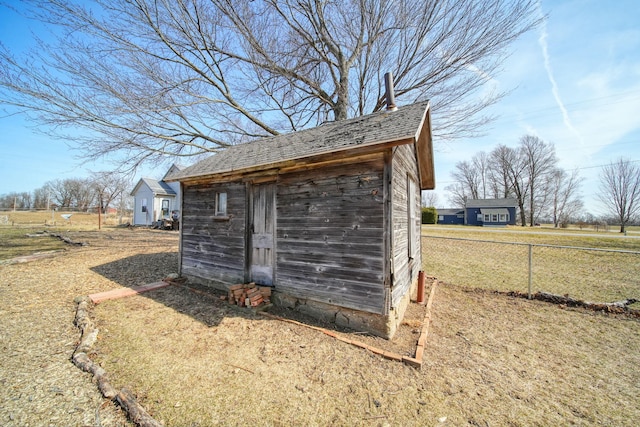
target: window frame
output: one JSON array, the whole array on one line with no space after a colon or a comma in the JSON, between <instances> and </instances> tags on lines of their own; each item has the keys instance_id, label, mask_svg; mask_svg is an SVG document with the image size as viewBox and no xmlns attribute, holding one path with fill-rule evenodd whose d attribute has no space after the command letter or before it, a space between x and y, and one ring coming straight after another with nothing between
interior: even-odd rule
<instances>
[{"instance_id":1,"label":"window frame","mask_svg":"<svg viewBox=\"0 0 640 427\"><path fill-rule=\"evenodd\" d=\"M163 218L168 217L169 217L170 209L170 200L168 199L162 199L161 202L161 215Z\"/></svg>"},{"instance_id":2,"label":"window frame","mask_svg":"<svg viewBox=\"0 0 640 427\"><path fill-rule=\"evenodd\" d=\"M214 209L214 216L219 218L223 217L223 218L228 216L228 197L227 192L215 192Z\"/></svg>"}]
</instances>

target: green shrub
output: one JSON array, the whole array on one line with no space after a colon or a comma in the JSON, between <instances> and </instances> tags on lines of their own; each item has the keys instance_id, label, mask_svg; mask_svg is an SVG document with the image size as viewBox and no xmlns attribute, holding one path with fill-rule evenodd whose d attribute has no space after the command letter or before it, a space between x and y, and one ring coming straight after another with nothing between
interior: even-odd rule
<instances>
[{"instance_id":1,"label":"green shrub","mask_svg":"<svg viewBox=\"0 0 640 427\"><path fill-rule=\"evenodd\" d=\"M422 224L436 224L437 220L437 211L435 207L422 207L421 212Z\"/></svg>"}]
</instances>

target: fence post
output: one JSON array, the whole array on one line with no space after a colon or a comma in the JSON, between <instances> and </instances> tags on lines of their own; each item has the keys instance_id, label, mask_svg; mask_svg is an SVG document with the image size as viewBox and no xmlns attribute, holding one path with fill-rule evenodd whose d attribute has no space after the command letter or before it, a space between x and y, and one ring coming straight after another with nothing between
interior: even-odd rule
<instances>
[{"instance_id":1,"label":"fence post","mask_svg":"<svg viewBox=\"0 0 640 427\"><path fill-rule=\"evenodd\" d=\"M530 244L528 246L528 266L529 272L528 270L529 275L528 280L528 299L532 299L532 278L533 280L532 272L533 254L532 250L533 246L534 245Z\"/></svg>"}]
</instances>

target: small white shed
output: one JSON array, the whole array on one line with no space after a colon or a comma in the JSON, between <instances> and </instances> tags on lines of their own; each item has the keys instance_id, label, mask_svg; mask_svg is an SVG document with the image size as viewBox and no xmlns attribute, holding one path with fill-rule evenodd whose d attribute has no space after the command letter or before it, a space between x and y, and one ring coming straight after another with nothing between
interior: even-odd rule
<instances>
[{"instance_id":1,"label":"small white shed","mask_svg":"<svg viewBox=\"0 0 640 427\"><path fill-rule=\"evenodd\" d=\"M150 225L154 222L161 219L170 219L173 211L179 211L181 204L180 184L177 182L165 182L164 180L168 175L181 170L178 166L173 164L161 180L157 180L150 178L141 178L136 185L131 193L134 198L134 204L133 225Z\"/></svg>"}]
</instances>

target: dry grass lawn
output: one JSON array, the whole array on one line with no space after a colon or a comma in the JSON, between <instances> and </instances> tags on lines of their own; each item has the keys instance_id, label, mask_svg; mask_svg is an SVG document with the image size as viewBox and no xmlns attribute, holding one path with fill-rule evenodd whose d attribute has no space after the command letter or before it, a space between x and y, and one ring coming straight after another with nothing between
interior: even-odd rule
<instances>
[{"instance_id":1,"label":"dry grass lawn","mask_svg":"<svg viewBox=\"0 0 640 427\"><path fill-rule=\"evenodd\" d=\"M629 299L640 300L640 238L620 238L615 234L592 233L588 236L580 235L564 235L563 231L544 230L545 234L531 234L520 228L492 231L481 231L472 226L454 229L425 227L422 231L428 235L423 237L423 244L429 248L422 259L426 263L428 272L443 281L491 290L528 292L528 246L499 243L510 242L626 251L627 253L572 249L561 247L533 246L533 259L532 292L542 291L563 295L568 294L575 298L595 302L611 302ZM630 307L640 310L640 302ZM477 239L472 241L459 239Z\"/></svg>"},{"instance_id":2,"label":"dry grass lawn","mask_svg":"<svg viewBox=\"0 0 640 427\"><path fill-rule=\"evenodd\" d=\"M390 361L310 329L260 316L182 287L172 286L129 298L101 303L93 312L100 331L93 358L107 370L115 388L130 387L149 412L167 426L208 426L219 425L310 426L569 425L601 425L634 426L640 423L640 321L623 316L611 316L583 310L570 310L542 302L519 299L473 288L473 281L463 285L441 285L436 292L431 326L422 371ZM68 333L75 293L87 293L156 281L177 268L177 233L141 230L108 230L100 232L71 232L72 239L90 242L89 246L65 252L61 258L0 267L12 286L2 285L2 317L21 324L38 323L35 314ZM29 328L8 328L4 333L11 344L0 347L0 366L11 366L14 373L0 371L4 390L0 392L0 425L48 425L43 417L27 415L35 403L26 403L22 423L12 423L9 416L14 416L27 397L13 396L13 390L29 388L27 377L36 382L42 372L28 354L4 349L30 345ZM71 353L53 356L66 364ZM49 393L52 407L62 397ZM65 335L62 350L72 350Z\"/></svg>"},{"instance_id":3,"label":"dry grass lawn","mask_svg":"<svg viewBox=\"0 0 640 427\"><path fill-rule=\"evenodd\" d=\"M334 340L313 330L244 313L180 288L165 288L150 295L109 302L96 307L102 333L96 357L118 385L132 385L149 411L168 426L207 425L389 425L416 426L445 424L450 425L637 425L640 419L639 322L625 317L611 317L580 310L563 310L556 306L446 285L437 290L432 324L422 372Z\"/></svg>"}]
</instances>

